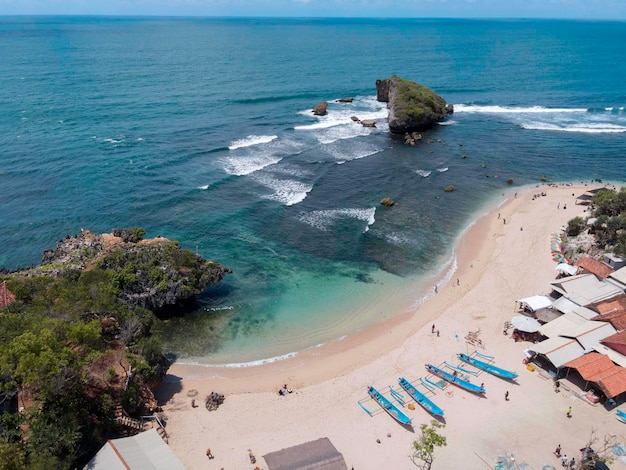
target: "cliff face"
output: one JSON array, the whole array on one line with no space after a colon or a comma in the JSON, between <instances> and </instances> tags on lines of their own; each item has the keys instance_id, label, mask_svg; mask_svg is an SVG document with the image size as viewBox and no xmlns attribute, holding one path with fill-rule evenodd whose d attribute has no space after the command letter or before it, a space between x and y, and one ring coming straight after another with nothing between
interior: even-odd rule
<instances>
[{"instance_id":1,"label":"cliff face","mask_svg":"<svg viewBox=\"0 0 626 470\"><path fill-rule=\"evenodd\" d=\"M160 237L145 240L141 239L144 232L140 229L116 230L111 234L98 235L83 229L79 235L69 236L57 243L55 249L45 251L42 257L42 265L29 271L28 276L47 275L58 276L68 271L104 270L114 274L119 292L119 299L131 307L143 307L153 311L157 311L180 304L214 284L219 282L229 270L215 261L207 260L187 250L181 249L178 242Z\"/></svg>"},{"instance_id":2,"label":"cliff face","mask_svg":"<svg viewBox=\"0 0 626 470\"><path fill-rule=\"evenodd\" d=\"M390 131L395 134L402 134L425 130L432 127L436 123L443 120L448 115L453 113L452 105L447 105L444 99L428 88L418 84L393 75L389 78L376 81L377 93L377 101L387 102L389 111L388 120Z\"/></svg>"}]
</instances>

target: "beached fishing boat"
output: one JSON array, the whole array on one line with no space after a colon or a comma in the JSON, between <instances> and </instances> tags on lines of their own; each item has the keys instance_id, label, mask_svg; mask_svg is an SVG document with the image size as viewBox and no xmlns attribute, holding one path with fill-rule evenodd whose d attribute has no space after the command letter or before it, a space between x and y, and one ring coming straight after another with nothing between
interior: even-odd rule
<instances>
[{"instance_id":1,"label":"beached fishing boat","mask_svg":"<svg viewBox=\"0 0 626 470\"><path fill-rule=\"evenodd\" d=\"M626 412L623 411L619 409L617 409L616 412L617 415L619 420L625 423L626 423Z\"/></svg>"},{"instance_id":2,"label":"beached fishing boat","mask_svg":"<svg viewBox=\"0 0 626 470\"><path fill-rule=\"evenodd\" d=\"M426 364L425 366L428 371L433 374L438 376L446 381L454 384L461 388L462 388L473 393L485 393L486 390L482 387L471 383L471 382L464 380L457 376L449 373L435 366L430 364Z\"/></svg>"},{"instance_id":3,"label":"beached fishing boat","mask_svg":"<svg viewBox=\"0 0 626 470\"><path fill-rule=\"evenodd\" d=\"M497 376L501 378L510 380L514 379L519 376L517 373L513 372L500 368L488 363L462 353L460 353L456 356L462 361L468 364L472 365L493 375Z\"/></svg>"},{"instance_id":4,"label":"beached fishing boat","mask_svg":"<svg viewBox=\"0 0 626 470\"><path fill-rule=\"evenodd\" d=\"M444 417L444 411L436 405L429 399L423 394L412 384L405 378L401 376L398 380L400 386L421 406L426 410L432 414L436 416Z\"/></svg>"},{"instance_id":5,"label":"beached fishing boat","mask_svg":"<svg viewBox=\"0 0 626 470\"><path fill-rule=\"evenodd\" d=\"M368 393L385 411L397 421L401 424L406 425L411 425L411 419L407 416L398 408L390 401L380 393L373 387L369 385L368 389Z\"/></svg>"}]
</instances>

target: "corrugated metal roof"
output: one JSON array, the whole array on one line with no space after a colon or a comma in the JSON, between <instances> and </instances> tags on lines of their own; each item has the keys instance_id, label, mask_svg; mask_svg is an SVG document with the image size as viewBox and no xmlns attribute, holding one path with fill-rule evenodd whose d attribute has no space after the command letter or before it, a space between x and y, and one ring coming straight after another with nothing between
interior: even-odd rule
<instances>
[{"instance_id":1,"label":"corrugated metal roof","mask_svg":"<svg viewBox=\"0 0 626 470\"><path fill-rule=\"evenodd\" d=\"M563 366L568 362L573 360L583 355L584 354L584 350L576 340L562 337L554 337L532 346L530 349L535 352L546 356L555 367L559 368Z\"/></svg>"},{"instance_id":2,"label":"corrugated metal roof","mask_svg":"<svg viewBox=\"0 0 626 470\"><path fill-rule=\"evenodd\" d=\"M571 312L574 313L583 318L587 320L592 320L597 314L598 313L589 308L585 307L578 307Z\"/></svg>"},{"instance_id":3,"label":"corrugated metal roof","mask_svg":"<svg viewBox=\"0 0 626 470\"><path fill-rule=\"evenodd\" d=\"M553 302L553 307L559 311L563 313L567 313L571 312L580 307L581 306L573 302L566 297L562 296L557 299Z\"/></svg>"},{"instance_id":4,"label":"corrugated metal roof","mask_svg":"<svg viewBox=\"0 0 626 470\"><path fill-rule=\"evenodd\" d=\"M541 326L539 332L543 335L549 338L558 337L560 333L586 321L586 320L575 313L571 312L563 315Z\"/></svg>"},{"instance_id":5,"label":"corrugated metal roof","mask_svg":"<svg viewBox=\"0 0 626 470\"><path fill-rule=\"evenodd\" d=\"M105 445L84 468L85 470L185 470L184 465L159 435L156 428L133 436L110 440Z\"/></svg>"},{"instance_id":6,"label":"corrugated metal roof","mask_svg":"<svg viewBox=\"0 0 626 470\"><path fill-rule=\"evenodd\" d=\"M612 284L598 279L594 274L582 274L561 279L550 284L554 289L578 305L584 306L613 297L623 292L623 290Z\"/></svg>"},{"instance_id":7,"label":"corrugated metal roof","mask_svg":"<svg viewBox=\"0 0 626 470\"><path fill-rule=\"evenodd\" d=\"M616 333L615 329L609 322L587 321L583 323L576 325L560 333L560 336L572 338L576 339L586 351L593 349L593 347L603 339Z\"/></svg>"},{"instance_id":8,"label":"corrugated metal roof","mask_svg":"<svg viewBox=\"0 0 626 470\"><path fill-rule=\"evenodd\" d=\"M626 266L625 266L612 273L609 277L615 280L624 285L626 285Z\"/></svg>"}]
</instances>

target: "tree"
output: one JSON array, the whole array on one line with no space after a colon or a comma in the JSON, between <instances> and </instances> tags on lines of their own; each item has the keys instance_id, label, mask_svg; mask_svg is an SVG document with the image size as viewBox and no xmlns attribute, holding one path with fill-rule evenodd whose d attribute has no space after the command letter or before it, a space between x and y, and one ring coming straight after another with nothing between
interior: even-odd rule
<instances>
[{"instance_id":1,"label":"tree","mask_svg":"<svg viewBox=\"0 0 626 470\"><path fill-rule=\"evenodd\" d=\"M607 434L601 438L596 434L596 430L592 429L590 436L586 444L583 448L585 451L581 460L576 468L582 470L591 470L595 468L595 462L600 461L604 463L611 464L615 458L615 454L612 452L612 448L619 443L617 436Z\"/></svg>"},{"instance_id":2,"label":"tree","mask_svg":"<svg viewBox=\"0 0 626 470\"><path fill-rule=\"evenodd\" d=\"M416 466L424 470L430 470L434 459L434 452L436 447L443 447L447 445L447 441L445 436L440 435L437 431L446 427L444 426L446 425L432 419L430 425L424 424L420 425L421 436L418 440L413 442L413 452L411 459Z\"/></svg>"}]
</instances>

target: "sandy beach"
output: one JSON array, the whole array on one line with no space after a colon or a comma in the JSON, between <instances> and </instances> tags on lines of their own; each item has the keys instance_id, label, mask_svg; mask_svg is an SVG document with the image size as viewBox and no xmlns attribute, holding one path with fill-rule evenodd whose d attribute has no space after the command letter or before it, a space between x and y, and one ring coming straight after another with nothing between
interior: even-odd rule
<instances>
[{"instance_id":1,"label":"sandy beach","mask_svg":"<svg viewBox=\"0 0 626 470\"><path fill-rule=\"evenodd\" d=\"M430 422L431 416L418 405L415 410L403 409L413 421L412 430L399 425L366 395L368 384L388 394L388 385L396 387L398 376L414 381L427 375L423 364L457 363L456 353L471 353L477 348L464 340L469 331L480 331L481 353L494 356L496 365L520 373L515 384L484 373L472 378L473 383L484 383L487 392L484 398L451 386L435 392L430 398L444 410L447 447L436 450L433 469L493 469L498 455L513 454L517 463L527 463L530 469L540 469L545 465L561 466L553 451L559 443L563 453L578 460L578 449L586 444L593 429L604 434L625 435L626 426L615 419L615 413L582 398L578 387L563 379L563 392L555 393L548 375L525 369L523 351L531 343L517 342L502 333L504 323L517 313L516 299L549 292L548 285L556 276L550 250L550 234L558 231L572 218L583 213L585 206L575 205L575 197L592 187L580 184L523 188L480 218L459 241L456 250L458 268L449 283L437 285L437 294L417 308L407 308L392 319L328 345L302 353L293 358L261 366L236 369L216 368L173 364L168 375L181 381L161 384L157 392L166 418L170 446L188 469L267 469L262 455L327 436L352 469L415 469L410 457L413 441L419 437L419 425ZM204 397L214 390L227 396L217 411L209 412L203 405ZM277 392L285 382L295 392L282 397ZM196 389L199 406L192 408L190 394ZM359 399L374 415L370 416L358 406ZM216 458L209 460L204 453L209 447ZM249 450L257 457L256 465L250 463ZM569 406L574 410L571 419L565 416ZM625 466L618 461L611 469ZM533 200L533 194L547 193ZM433 323L439 335L431 333Z\"/></svg>"}]
</instances>

